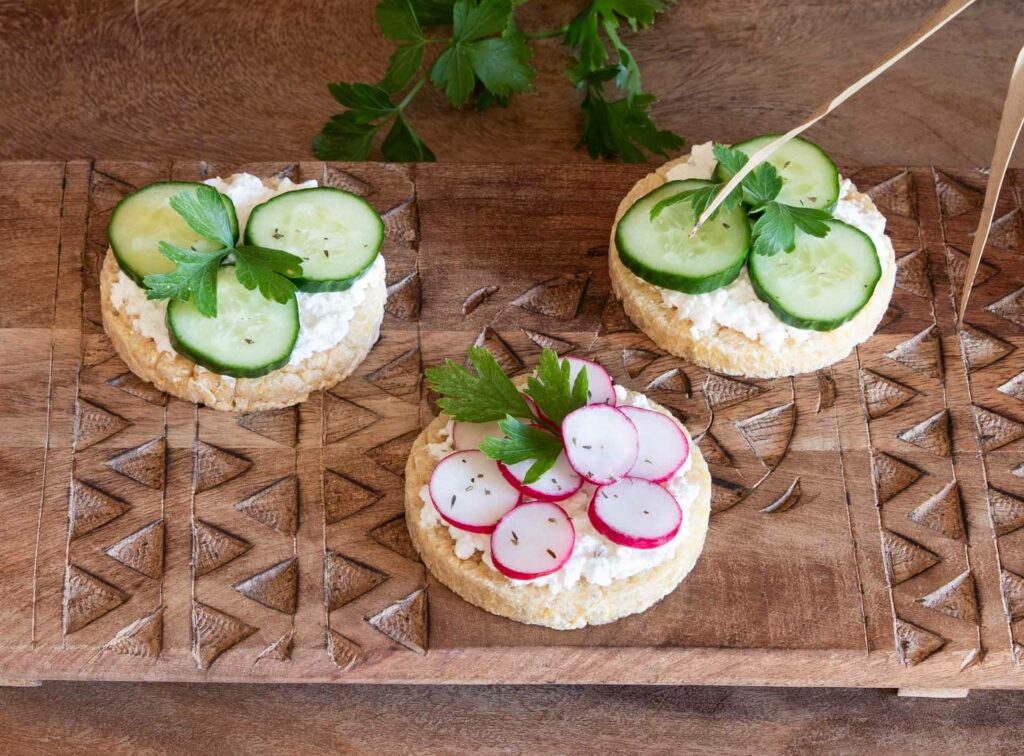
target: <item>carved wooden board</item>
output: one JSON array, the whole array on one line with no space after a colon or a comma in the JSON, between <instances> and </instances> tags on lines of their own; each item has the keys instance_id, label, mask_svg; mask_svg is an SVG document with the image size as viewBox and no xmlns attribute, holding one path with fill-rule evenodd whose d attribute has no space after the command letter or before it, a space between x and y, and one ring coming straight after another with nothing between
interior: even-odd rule
<instances>
[{"instance_id":1,"label":"carved wooden board","mask_svg":"<svg viewBox=\"0 0 1024 756\"><path fill-rule=\"evenodd\" d=\"M0 270L0 672L5 680L62 678L225 681L622 682L1024 688L1024 284L1024 174L1008 184L964 330L955 328L954 301L981 201L982 174L922 168L871 168L853 174L886 213L899 260L896 295L879 334L835 368L791 379L751 382L715 375L664 354L632 327L609 296L607 238L615 206L644 168L608 166L341 165L75 162L0 164ZM714 513L703 558L682 587L653 610L608 626L561 633L512 623L470 607L433 580L416 558L404 529L401 477L409 444L433 412L420 369L483 341L514 371L533 364L542 346L598 357L620 382L649 392L684 418L713 467ZM164 396L125 371L99 326L97 277L109 211L125 192L154 180L223 174L240 169L317 179L367 195L386 219L390 295L382 339L352 379L292 410L242 415L221 414Z\"/></svg>"}]
</instances>

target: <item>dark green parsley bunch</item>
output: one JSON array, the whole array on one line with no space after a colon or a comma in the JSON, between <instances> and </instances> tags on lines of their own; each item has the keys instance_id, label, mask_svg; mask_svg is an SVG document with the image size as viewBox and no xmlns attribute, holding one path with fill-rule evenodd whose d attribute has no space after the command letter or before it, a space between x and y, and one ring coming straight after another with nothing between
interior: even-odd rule
<instances>
[{"instance_id":1,"label":"dark green parsley bunch","mask_svg":"<svg viewBox=\"0 0 1024 756\"><path fill-rule=\"evenodd\" d=\"M743 204L746 208L754 241L752 249L753 254L774 255L781 251L790 252L795 248L796 229L819 238L828 235L829 227L825 222L833 216L826 210L786 205L775 200L783 186L783 181L776 168L767 161L756 166L720 205L719 209L731 210ZM667 208L681 202L692 202L694 217L699 217L727 183L723 181L683 191L662 200L651 209L650 217L653 221ZM728 175L732 176L746 164L748 157L745 153L716 143L713 148L715 158Z\"/></svg>"},{"instance_id":2,"label":"dark green parsley bunch","mask_svg":"<svg viewBox=\"0 0 1024 756\"><path fill-rule=\"evenodd\" d=\"M377 7L377 20L385 37L397 43L384 78L377 83L329 83L330 94L347 110L332 117L313 142L317 157L328 160L367 160L378 132L387 130L379 146L386 161L435 161L435 155L412 128L405 110L428 80L457 108L473 101L479 111L494 105L506 107L512 94L531 91L535 74L529 41L558 37L570 55L569 77L582 94L583 132L581 142L593 158L621 156L626 162L645 162L644 150L663 156L684 143L674 132L657 129L648 112L656 97L642 92L639 67L618 33L623 22L634 31L649 26L666 6L661 0L593 0L564 28L533 32L519 30L514 12L528 0L383 0ZM427 50L440 47L440 53L425 67Z\"/></svg>"}]
</instances>

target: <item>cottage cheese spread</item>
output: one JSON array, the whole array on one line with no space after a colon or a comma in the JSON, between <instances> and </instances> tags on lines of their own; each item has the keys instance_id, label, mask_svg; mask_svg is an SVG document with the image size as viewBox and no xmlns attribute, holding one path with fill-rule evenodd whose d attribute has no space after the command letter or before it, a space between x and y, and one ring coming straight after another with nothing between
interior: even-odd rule
<instances>
[{"instance_id":1,"label":"cottage cheese spread","mask_svg":"<svg viewBox=\"0 0 1024 756\"><path fill-rule=\"evenodd\" d=\"M695 339L704 339L715 336L722 327L731 328L773 350L802 343L818 332L792 327L780 321L767 305L755 295L746 267L730 285L704 294L692 295L667 289L660 289L664 303L675 308L681 316L691 321L690 334ZM875 209L854 201L855 186L847 179L840 177L840 198L833 213L834 217L864 231L873 240L884 273L892 256L890 239L885 235L885 218ZM686 161L672 168L667 175L668 180L710 179L716 166L711 142L694 147Z\"/></svg>"},{"instance_id":2,"label":"cottage cheese spread","mask_svg":"<svg viewBox=\"0 0 1024 756\"><path fill-rule=\"evenodd\" d=\"M356 309L365 298L367 289L372 285L379 285L385 279L385 262L383 256L379 256L368 271L348 290L328 293L297 293L300 322L299 334L288 363L294 366L314 354L334 347L344 339ZM117 311L127 313L133 320L134 328L141 334L153 340L159 351L173 353L166 323L167 300L148 300L146 292L120 270L117 279L111 289L111 303ZM317 187L315 179L297 184L285 177L275 186L270 186L254 175L242 173L224 179L217 177L205 181L231 198L235 206L240 232L244 233L245 226L253 208L273 197L294 190Z\"/></svg>"},{"instance_id":3,"label":"cottage cheese spread","mask_svg":"<svg viewBox=\"0 0 1024 756\"><path fill-rule=\"evenodd\" d=\"M584 580L604 587L616 580L624 579L657 565L673 557L681 544L686 540L689 526L688 518L684 515L682 527L672 541L653 549L637 549L614 544L595 530L587 514L587 508L596 488L586 483L579 492L559 504L569 515L575 528L576 538L572 555L561 569L549 575L526 581L513 581L517 585L532 585L547 586L553 595ZM423 505L420 515L420 523L423 528L445 525L454 541L456 557L465 560L471 558L481 551L483 563L495 570L490 553L490 536L461 530L444 522L431 501L428 485L424 485L419 492ZM666 488L674 495L685 513L689 505L699 494L700 486L685 479L692 465L691 456L676 474L665 483ZM652 409L652 405L644 395L616 385L617 404ZM452 421L442 431L445 441L428 445L428 451L437 461L453 451L451 437Z\"/></svg>"}]
</instances>

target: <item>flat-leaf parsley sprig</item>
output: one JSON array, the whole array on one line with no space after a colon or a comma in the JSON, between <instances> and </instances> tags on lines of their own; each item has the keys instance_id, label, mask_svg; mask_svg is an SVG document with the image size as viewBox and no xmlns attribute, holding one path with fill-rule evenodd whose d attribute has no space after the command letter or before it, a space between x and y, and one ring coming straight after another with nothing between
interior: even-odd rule
<instances>
[{"instance_id":1,"label":"flat-leaf parsley sprig","mask_svg":"<svg viewBox=\"0 0 1024 756\"><path fill-rule=\"evenodd\" d=\"M406 109L428 81L457 108L472 101L478 110L508 105L512 94L532 91L535 76L530 42L558 37L570 56L568 75L581 94L584 122L581 143L593 158L621 156L626 162L644 162L644 150L663 156L684 144L682 138L670 131L656 129L648 112L656 97L643 92L638 64L618 32L624 23L633 31L650 26L667 5L661 0L593 0L562 28L529 32L519 29L514 13L528 0L383 0L377 6L377 20L383 35L397 44L383 78L377 84L340 82L327 85L332 95L347 110L332 117L313 141L317 157L328 160L367 160L378 132L387 131L379 147L384 158L393 161L433 161L437 158L412 127ZM426 63L427 51L438 51L430 64Z\"/></svg>"},{"instance_id":2,"label":"flat-leaf parsley sprig","mask_svg":"<svg viewBox=\"0 0 1024 756\"><path fill-rule=\"evenodd\" d=\"M715 217L720 209L731 210L743 204L751 221L753 241L752 253L770 256L782 251L789 252L795 249L796 229L819 238L826 236L830 230L826 222L833 217L827 210L786 205L775 200L783 188L783 179L772 164L765 162L758 165L724 201L711 217ZM651 208L650 217L653 222L665 209L682 202L691 202L694 216L699 217L724 187L726 182L716 182L677 193L661 200ZM717 162L730 174L734 174L746 164L748 156L742 152L716 143L712 149Z\"/></svg>"},{"instance_id":3,"label":"flat-leaf parsley sprig","mask_svg":"<svg viewBox=\"0 0 1024 756\"><path fill-rule=\"evenodd\" d=\"M589 390L586 371L581 371L572 379L569 361L560 359L554 351L544 348L535 375L529 377L524 391L520 391L486 348L471 347L467 354L474 371L449 359L441 366L429 368L425 371L433 389L441 395L438 406L456 421L477 423L497 422L505 438L488 437L479 448L490 458L510 464L534 460L524 479L527 484L535 482L554 465L563 448L561 438L555 431L566 415L586 404Z\"/></svg>"},{"instance_id":4,"label":"flat-leaf parsley sprig","mask_svg":"<svg viewBox=\"0 0 1024 756\"><path fill-rule=\"evenodd\" d=\"M192 303L204 317L217 317L216 283L218 270L229 255L233 256L236 278L248 290L259 290L264 298L286 304L295 293L296 287L291 279L302 275L301 258L284 251L251 245L236 245L229 216L219 191L208 185L200 184L194 194L186 190L171 198L170 205L198 235L222 246L212 253L182 248L164 241L159 242L159 252L177 266L172 272L146 275L143 279L149 299L174 299Z\"/></svg>"}]
</instances>

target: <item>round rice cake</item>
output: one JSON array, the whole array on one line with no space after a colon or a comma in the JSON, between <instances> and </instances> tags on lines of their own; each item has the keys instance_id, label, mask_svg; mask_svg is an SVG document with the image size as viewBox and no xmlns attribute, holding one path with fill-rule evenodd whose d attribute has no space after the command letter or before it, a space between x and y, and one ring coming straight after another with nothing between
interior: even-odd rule
<instances>
[{"instance_id":1,"label":"round rice cake","mask_svg":"<svg viewBox=\"0 0 1024 756\"><path fill-rule=\"evenodd\" d=\"M118 278L119 268L112 252L108 249L101 272L100 288L103 325L119 356L133 373L162 391L190 402L200 403L217 410L251 412L283 408L304 401L311 392L330 387L348 377L365 358L378 338L384 312L386 289L383 279L370 283L364 299L356 308L345 337L333 347L313 354L295 365L290 364L257 378L235 378L214 373L173 352L160 351L154 339L144 335L135 328L133 318L114 308L111 298L111 290Z\"/></svg>"},{"instance_id":2,"label":"round rice cake","mask_svg":"<svg viewBox=\"0 0 1024 756\"><path fill-rule=\"evenodd\" d=\"M413 444L406 468L405 503L407 524L413 543L430 573L463 599L491 613L521 622L562 630L609 623L626 616L645 611L675 589L693 568L703 548L710 515L711 479L707 465L699 449L686 432L692 462L686 474L687 481L699 486L699 492L683 509L683 522L687 531L673 556L628 578L615 580L605 587L583 580L554 594L547 586L517 583L489 567L478 552L468 559L461 559L455 552L455 542L443 521L426 528L421 522L421 510L430 504L423 501L419 492L429 481L436 463L427 446L444 441L441 433L448 421L447 415L440 415L419 436ZM665 410L652 402L652 408L667 414Z\"/></svg>"},{"instance_id":3,"label":"round rice cake","mask_svg":"<svg viewBox=\"0 0 1024 756\"><path fill-rule=\"evenodd\" d=\"M639 199L668 181L668 174L674 167L688 161L688 156L668 162L636 183L618 207L609 245L609 266L613 292L634 324L664 350L700 366L719 373L756 378L772 378L816 371L844 359L854 347L870 338L887 310L894 287L896 268L892 245L880 251L884 270L871 298L856 316L838 328L827 332L809 332L807 340L795 343L789 338L780 349L772 349L734 329L722 326L715 335L698 339L691 335L693 322L663 300L660 288L636 276L621 262L615 241L615 228L626 211ZM871 198L865 194L854 192L845 197L868 210L876 210Z\"/></svg>"}]
</instances>

